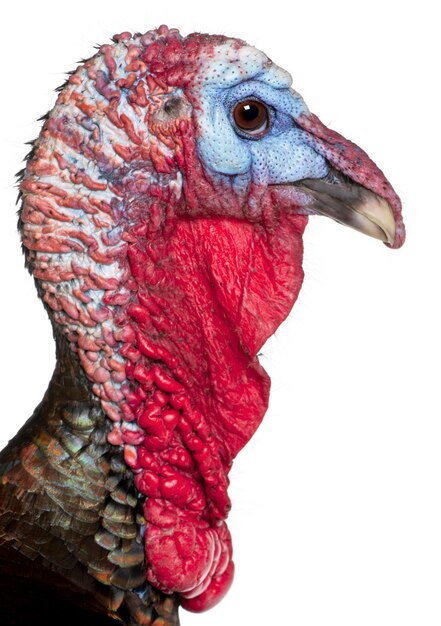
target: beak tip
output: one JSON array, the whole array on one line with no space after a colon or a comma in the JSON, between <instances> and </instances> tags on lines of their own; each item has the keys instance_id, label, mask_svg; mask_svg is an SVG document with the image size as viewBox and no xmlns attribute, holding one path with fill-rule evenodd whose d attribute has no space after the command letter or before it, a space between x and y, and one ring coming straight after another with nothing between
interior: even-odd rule
<instances>
[{"instance_id":1,"label":"beak tip","mask_svg":"<svg viewBox=\"0 0 441 626\"><path fill-rule=\"evenodd\" d=\"M395 235L394 239L391 241L386 241L384 242L386 246L392 249L398 249L402 247L405 241L406 237L405 227L401 220L401 223L396 224Z\"/></svg>"},{"instance_id":2,"label":"beak tip","mask_svg":"<svg viewBox=\"0 0 441 626\"><path fill-rule=\"evenodd\" d=\"M355 227L366 234L381 240L389 247L395 248L398 242L397 237L397 226L395 217L391 206L387 200L370 191L365 190L362 196L362 201L354 209L356 215L359 223Z\"/></svg>"}]
</instances>

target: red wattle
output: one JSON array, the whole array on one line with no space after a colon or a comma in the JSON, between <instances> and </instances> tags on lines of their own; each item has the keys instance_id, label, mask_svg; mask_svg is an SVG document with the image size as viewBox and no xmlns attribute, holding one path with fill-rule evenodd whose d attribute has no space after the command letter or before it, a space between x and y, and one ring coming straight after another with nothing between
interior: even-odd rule
<instances>
[{"instance_id":1,"label":"red wattle","mask_svg":"<svg viewBox=\"0 0 441 626\"><path fill-rule=\"evenodd\" d=\"M230 533L224 521L213 524L204 521L196 514L177 507L162 499L147 498L144 508L146 522L145 547L148 564L147 578L154 586L167 593L174 591L180 593L183 598L194 601L194 607L198 606L196 599L210 596L212 602L216 602L226 592L232 578L232 550ZM200 606L205 605L208 600L201 600Z\"/></svg>"},{"instance_id":2,"label":"red wattle","mask_svg":"<svg viewBox=\"0 0 441 626\"><path fill-rule=\"evenodd\" d=\"M211 608L221 601L231 587L234 577L234 563L231 561L224 573L217 577L213 578L212 582L205 591L196 597L187 599L184 596L181 601L182 607L192 612L200 612L205 611Z\"/></svg>"}]
</instances>

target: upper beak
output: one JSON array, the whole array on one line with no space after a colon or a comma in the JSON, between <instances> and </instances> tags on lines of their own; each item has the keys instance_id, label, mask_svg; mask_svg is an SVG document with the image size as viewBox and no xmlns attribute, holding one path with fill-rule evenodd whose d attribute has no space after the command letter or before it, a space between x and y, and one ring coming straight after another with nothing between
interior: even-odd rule
<instances>
[{"instance_id":1,"label":"upper beak","mask_svg":"<svg viewBox=\"0 0 441 626\"><path fill-rule=\"evenodd\" d=\"M320 214L330 217L338 222L391 245L394 243L396 234L396 224L393 212L388 202L383 198L333 169L332 168L325 178L317 179L303 179L293 184L309 197L308 212Z\"/></svg>"},{"instance_id":2,"label":"upper beak","mask_svg":"<svg viewBox=\"0 0 441 626\"><path fill-rule=\"evenodd\" d=\"M303 113L294 120L298 126L305 131L305 142L326 160L330 169L327 176L318 180L307 179L293 183L308 197L307 212L320 213L331 217L340 222L381 240L389 247L397 249L403 245L405 238L405 229L402 216L400 199L382 172L362 149L336 132L328 128L313 113Z\"/></svg>"}]
</instances>

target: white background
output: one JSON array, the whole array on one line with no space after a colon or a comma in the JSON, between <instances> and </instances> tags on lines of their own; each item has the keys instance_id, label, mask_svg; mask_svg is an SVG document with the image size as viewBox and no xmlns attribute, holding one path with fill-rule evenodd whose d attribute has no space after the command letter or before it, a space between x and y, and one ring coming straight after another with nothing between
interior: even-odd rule
<instances>
[{"instance_id":1,"label":"white background","mask_svg":"<svg viewBox=\"0 0 441 626\"><path fill-rule=\"evenodd\" d=\"M267 52L273 60L293 73L294 86L323 121L363 147L387 174L403 201L409 241L398 252L323 218L312 218L305 237L305 286L290 318L266 345L262 362L273 378L271 406L258 433L239 456L231 474L233 509L230 519L237 572L232 590L220 605L203 616L182 612L182 626L205 626L286 624L296 626L384 626L437 625L441 624L441 416L439 395L440 315L439 295L440 175L440 33L433 2L404 3L373 0L361 4L343 0L296 2L237 0L196 3L190 0L73 2L12 3L1 9L0 66L1 328L2 444L14 434L41 398L53 369L54 353L49 323L23 266L16 229L14 176L27 150L23 143L37 136L40 126L33 121L53 106L55 88L79 59L94 54L93 44L108 42L110 36L123 30L144 31L164 23L186 34L195 30L239 36Z\"/></svg>"}]
</instances>

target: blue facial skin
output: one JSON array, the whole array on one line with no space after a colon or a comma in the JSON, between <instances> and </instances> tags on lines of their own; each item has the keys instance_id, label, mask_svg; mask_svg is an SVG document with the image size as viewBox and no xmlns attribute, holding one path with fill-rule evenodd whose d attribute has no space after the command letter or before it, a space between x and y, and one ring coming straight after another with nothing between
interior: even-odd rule
<instances>
[{"instance_id":1,"label":"blue facial skin","mask_svg":"<svg viewBox=\"0 0 441 626\"><path fill-rule=\"evenodd\" d=\"M288 87L275 87L270 84L271 70L259 74L258 79L248 80L228 88L219 88L212 85L205 87L202 91L202 112L199 117L200 134L198 141L198 150L201 161L214 178L234 176L237 190L244 190L251 182L264 185L293 182L306 178L322 178L328 173L327 161L311 147L311 138L295 124L295 119L302 113L308 114L308 110L301 96ZM239 129L235 124L232 113L236 104L247 99L255 99L265 104L269 111L270 120L268 131L261 137L254 137Z\"/></svg>"}]
</instances>

